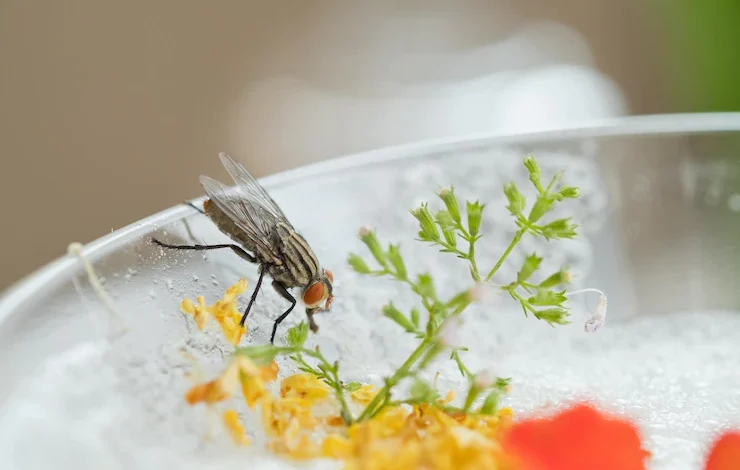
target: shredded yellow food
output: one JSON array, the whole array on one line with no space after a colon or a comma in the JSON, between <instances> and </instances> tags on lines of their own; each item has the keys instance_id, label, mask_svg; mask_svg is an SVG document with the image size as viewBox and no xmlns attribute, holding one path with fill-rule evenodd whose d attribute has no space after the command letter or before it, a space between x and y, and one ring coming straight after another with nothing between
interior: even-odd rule
<instances>
[{"instance_id":1,"label":"shredded yellow food","mask_svg":"<svg viewBox=\"0 0 740 470\"><path fill-rule=\"evenodd\" d=\"M250 410L258 408L264 433L268 437L267 448L278 455L298 460L329 458L341 460L347 470L402 469L418 468L431 469L502 469L504 465L499 443L500 432L511 422L511 410L503 409L496 415L467 414L446 412L444 407L455 397L452 390L435 404L388 406L368 420L347 426L339 413L340 408L329 386L313 374L299 373L288 376L279 381L279 393L273 393L267 384L277 380L279 369L275 361L260 367L247 357L236 355L231 358L220 376L210 381L193 386L185 394L186 401L192 405L199 403L214 404L231 399L241 388L242 398ZM236 337L227 318L234 319L236 296L246 290L246 281L242 280L227 290L224 298L211 307L206 307L202 297L197 297L198 306L186 299L182 302L183 311L192 315L200 329L211 315L220 323L227 339ZM223 424L236 445L249 445L251 440L245 433L237 412L230 408L223 413ZM364 385L349 394L352 401L362 406L370 403L378 391L373 385Z\"/></svg>"},{"instance_id":2,"label":"shredded yellow food","mask_svg":"<svg viewBox=\"0 0 740 470\"><path fill-rule=\"evenodd\" d=\"M205 298L201 296L196 297L196 305L188 298L183 299L181 303L181 310L187 314L192 315L196 324L199 329L204 329L210 317L213 317L221 327L223 333L228 342L236 346L246 332L246 328L239 325L242 315L237 306L237 297L245 292L247 288L247 283L246 279L240 279L240 281L228 288L223 297L213 305L209 306L205 305Z\"/></svg>"},{"instance_id":3,"label":"shredded yellow food","mask_svg":"<svg viewBox=\"0 0 740 470\"><path fill-rule=\"evenodd\" d=\"M368 405L373 399L376 395L377 391L373 385L364 385L350 394L353 401L360 404L364 405Z\"/></svg>"},{"instance_id":4,"label":"shredded yellow food","mask_svg":"<svg viewBox=\"0 0 740 470\"><path fill-rule=\"evenodd\" d=\"M251 445L251 439L247 436L246 436L244 428L239 420L238 413L234 410L226 410L223 414L222 418L225 426L233 441L237 445Z\"/></svg>"}]
</instances>

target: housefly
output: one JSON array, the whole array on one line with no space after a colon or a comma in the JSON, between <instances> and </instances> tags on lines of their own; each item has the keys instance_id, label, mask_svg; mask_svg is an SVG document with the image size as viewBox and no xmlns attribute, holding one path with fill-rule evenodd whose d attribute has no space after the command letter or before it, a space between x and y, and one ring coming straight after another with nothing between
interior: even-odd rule
<instances>
[{"instance_id":1,"label":"housefly","mask_svg":"<svg viewBox=\"0 0 740 470\"><path fill-rule=\"evenodd\" d=\"M219 229L233 240L236 244L200 245L171 245L152 238L153 243L165 248L180 250L202 250L229 249L247 261L259 265L259 278L239 324L243 326L260 289L265 273L272 277L272 286L278 294L291 303L290 307L275 320L269 342L273 343L278 325L291 313L297 302L288 289L300 289L300 301L305 307L311 330L317 333L318 327L312 317L320 310L329 310L333 297L333 273L329 270L322 268L315 254L309 245L288 220L281 209L250 173L240 164L224 153L219 153L221 162L236 184L233 189L207 176L200 176L200 182L208 196L203 205L203 212Z\"/></svg>"}]
</instances>

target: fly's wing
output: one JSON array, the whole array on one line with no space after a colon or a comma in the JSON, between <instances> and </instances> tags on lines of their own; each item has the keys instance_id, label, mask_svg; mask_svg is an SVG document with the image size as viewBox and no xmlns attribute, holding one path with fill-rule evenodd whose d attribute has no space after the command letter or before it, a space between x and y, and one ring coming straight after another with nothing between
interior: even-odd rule
<instances>
[{"instance_id":1,"label":"fly's wing","mask_svg":"<svg viewBox=\"0 0 740 470\"><path fill-rule=\"evenodd\" d=\"M206 193L219 209L231 219L233 223L247 235L254 247L264 260L276 264L282 264L277 252L270 242L272 231L279 221L270 210L255 202L251 196L240 185L235 190L207 176L201 176L200 181Z\"/></svg>"},{"instance_id":2,"label":"fly's wing","mask_svg":"<svg viewBox=\"0 0 740 470\"><path fill-rule=\"evenodd\" d=\"M256 206L270 214L274 220L281 222L293 228L282 210L257 180L239 163L234 160L228 155L220 152L219 157L223 165L250 204Z\"/></svg>"}]
</instances>

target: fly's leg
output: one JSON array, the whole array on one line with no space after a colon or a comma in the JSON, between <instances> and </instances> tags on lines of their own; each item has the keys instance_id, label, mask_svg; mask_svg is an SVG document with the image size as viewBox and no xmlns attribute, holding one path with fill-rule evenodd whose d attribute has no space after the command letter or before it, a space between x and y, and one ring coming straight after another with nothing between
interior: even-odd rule
<instances>
[{"instance_id":1,"label":"fly's leg","mask_svg":"<svg viewBox=\"0 0 740 470\"><path fill-rule=\"evenodd\" d=\"M274 323L270 341L271 344L274 344L274 339L278 325L291 313L296 304L296 300L288 291L284 284L277 281L273 281L272 285L276 292L285 299L291 302L291 306L282 314L278 317Z\"/></svg>"},{"instance_id":2,"label":"fly's leg","mask_svg":"<svg viewBox=\"0 0 740 470\"><path fill-rule=\"evenodd\" d=\"M318 325L314 322L313 315L319 311L321 309L315 308L311 309L307 308L306 312L308 319L310 328L313 333L317 333L319 329Z\"/></svg>"},{"instance_id":3,"label":"fly's leg","mask_svg":"<svg viewBox=\"0 0 740 470\"><path fill-rule=\"evenodd\" d=\"M173 245L162 242L154 238L150 238L152 242L164 248L179 250L187 250L202 251L220 249L229 248L236 254L247 261L253 263L258 263L257 259L242 248L234 244L201 245Z\"/></svg>"},{"instance_id":4,"label":"fly's leg","mask_svg":"<svg viewBox=\"0 0 740 470\"><path fill-rule=\"evenodd\" d=\"M240 322L240 326L243 327L245 323L247 317L251 310L252 306L256 299L258 293L261 287L262 280L267 269L264 265L260 265L260 274L254 290L251 297L249 302L245 310Z\"/></svg>"},{"instance_id":5,"label":"fly's leg","mask_svg":"<svg viewBox=\"0 0 740 470\"><path fill-rule=\"evenodd\" d=\"M187 220L187 218L183 218L182 220L186 228L187 232L191 239L197 242L197 238L194 234ZM194 209L200 213L200 214L205 215L205 211L196 206L190 201L186 201L181 204L186 205Z\"/></svg>"},{"instance_id":6,"label":"fly's leg","mask_svg":"<svg viewBox=\"0 0 740 470\"><path fill-rule=\"evenodd\" d=\"M194 209L200 213L203 214L205 214L205 212L200 208L195 205L191 202L190 201L186 201L182 203L182 204L186 205Z\"/></svg>"}]
</instances>

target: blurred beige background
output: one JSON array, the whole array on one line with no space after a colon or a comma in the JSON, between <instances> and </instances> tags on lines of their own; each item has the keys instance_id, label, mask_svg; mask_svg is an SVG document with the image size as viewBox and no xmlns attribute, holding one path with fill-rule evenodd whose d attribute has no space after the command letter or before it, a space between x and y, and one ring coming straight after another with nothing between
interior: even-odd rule
<instances>
[{"instance_id":1,"label":"blurred beige background","mask_svg":"<svg viewBox=\"0 0 740 470\"><path fill-rule=\"evenodd\" d=\"M450 83L486 73L485 64L469 55L464 67L443 67L460 54L509 36L530 20L553 20L580 34L592 53L594 66L623 90L630 113L671 112L661 91L660 43L653 40L656 31L633 7L633 3L604 0L420 1L333 2L323 1L146 1L110 2L94 0L48 1L1 0L0 4L0 146L3 180L0 195L5 202L0 289L63 253L69 241L86 242L188 198L199 196L198 174L226 178L216 156L226 150L246 163L256 177L318 160L435 135L441 127L405 133L402 124L383 130L371 126L379 117L354 118L348 131L343 113L313 115L309 97L303 100L300 114L290 101L309 96L306 86L325 95L390 101L430 77ZM303 92L283 93L277 85L303 87ZM417 62L406 62L404 54L413 54ZM414 122L413 111L402 118ZM403 68L409 63L427 65Z\"/></svg>"}]
</instances>

